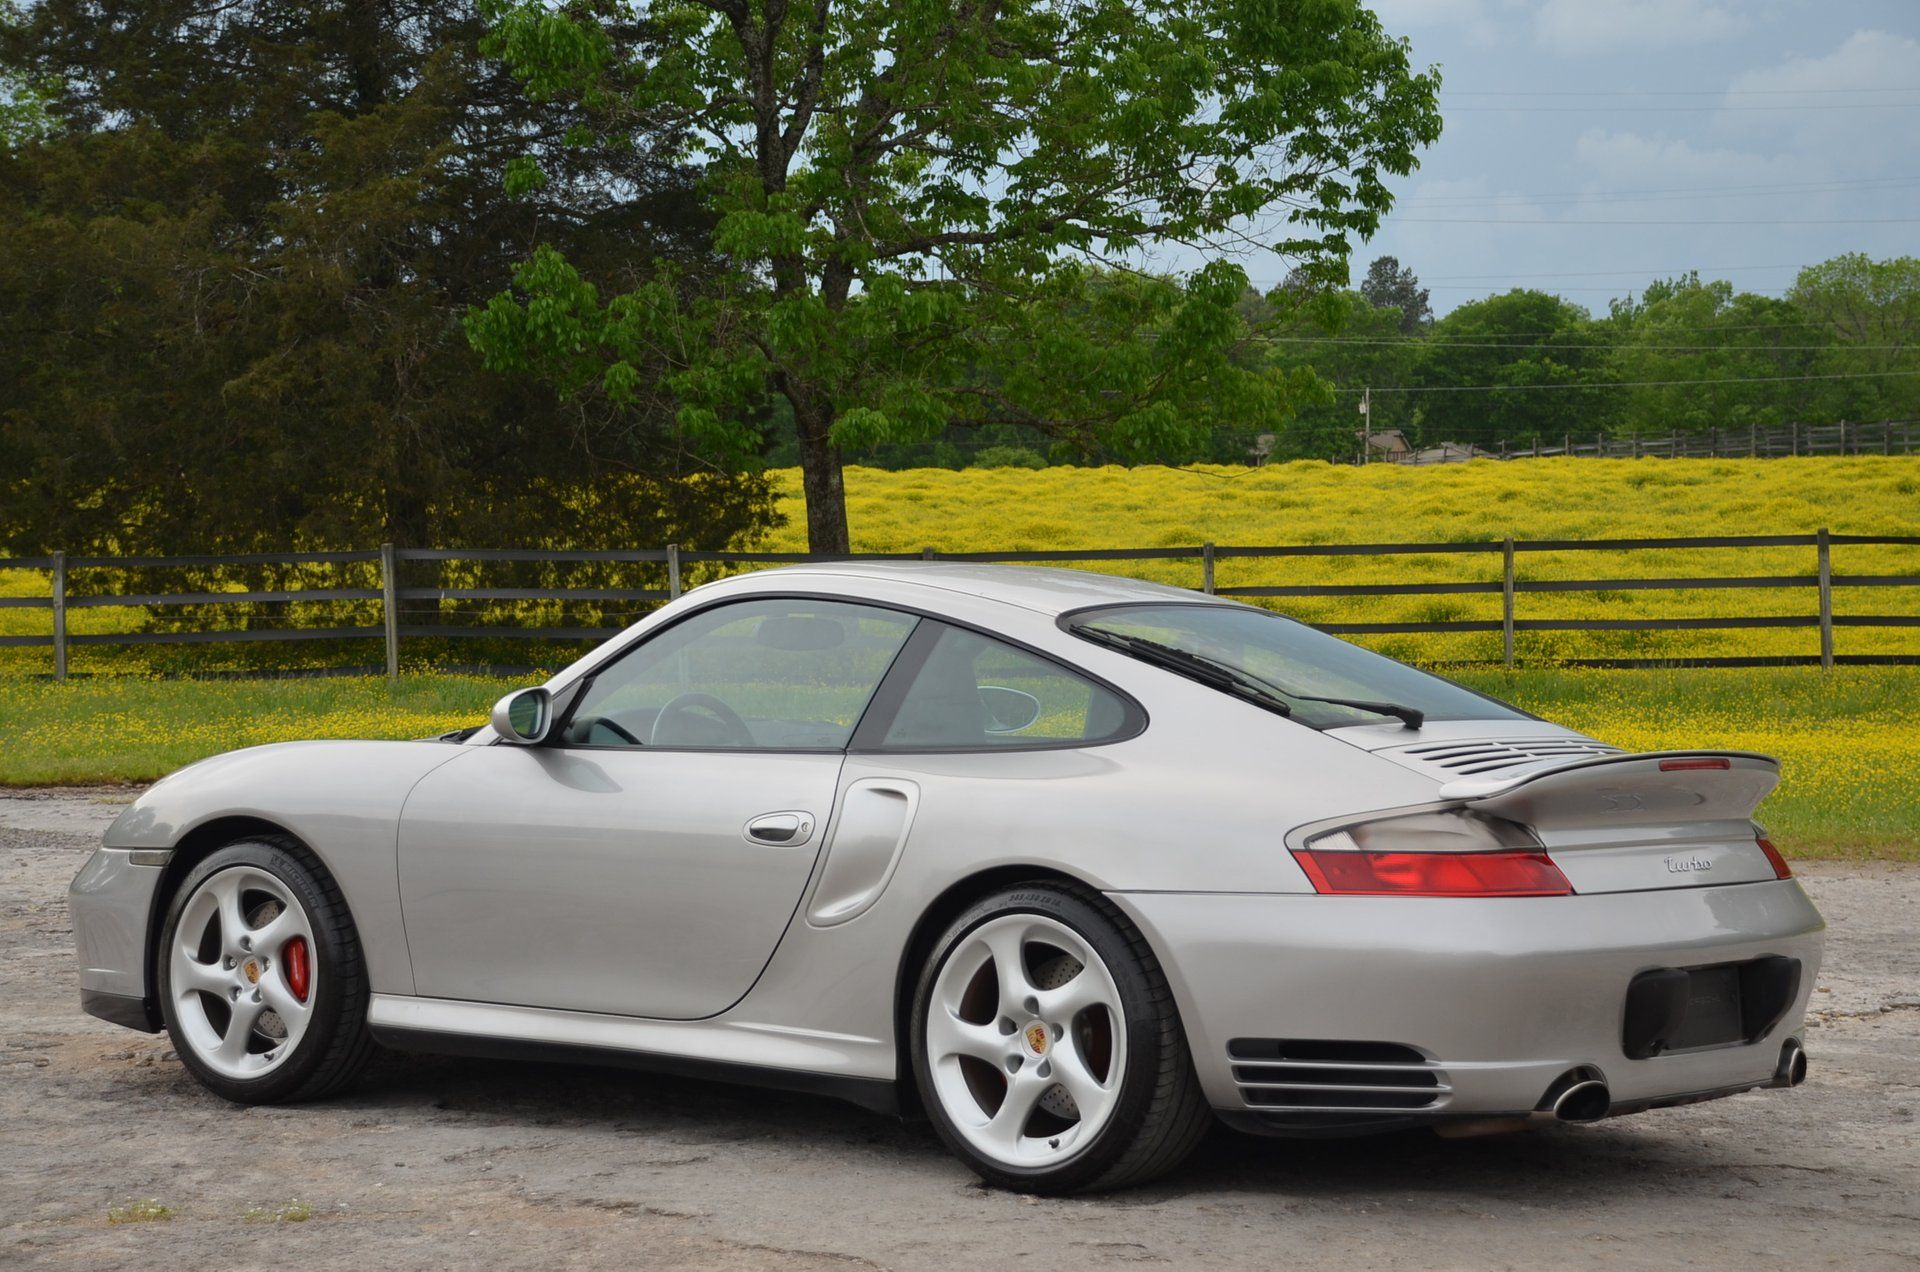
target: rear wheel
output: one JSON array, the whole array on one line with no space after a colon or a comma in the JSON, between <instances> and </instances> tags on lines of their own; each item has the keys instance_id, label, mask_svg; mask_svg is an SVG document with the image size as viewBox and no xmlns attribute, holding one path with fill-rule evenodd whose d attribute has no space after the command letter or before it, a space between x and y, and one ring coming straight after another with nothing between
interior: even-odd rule
<instances>
[{"instance_id":1,"label":"rear wheel","mask_svg":"<svg viewBox=\"0 0 1920 1272\"><path fill-rule=\"evenodd\" d=\"M1165 978L1145 943L1111 904L1094 891L1046 883L1014 887L977 902L944 933L921 971L911 1029L916 1074L928 1111L943 1140L983 1178L1004 1187L1041 1193L1113 1188L1145 1181L1179 1164L1211 1123Z\"/></svg>"},{"instance_id":2,"label":"rear wheel","mask_svg":"<svg viewBox=\"0 0 1920 1272\"><path fill-rule=\"evenodd\" d=\"M164 1019L180 1059L202 1084L225 1098L244 1103L286 1102L326 1095L351 1080L364 1065L373 1047L366 1027L367 983L357 937L338 889L295 840L262 837L238 842L216 851L190 872L171 900L158 958L159 994Z\"/></svg>"}]
</instances>

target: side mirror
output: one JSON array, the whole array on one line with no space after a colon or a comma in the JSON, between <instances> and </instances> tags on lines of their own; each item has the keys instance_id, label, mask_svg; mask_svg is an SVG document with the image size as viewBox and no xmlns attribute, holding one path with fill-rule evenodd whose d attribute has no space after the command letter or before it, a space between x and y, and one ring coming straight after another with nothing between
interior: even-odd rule
<instances>
[{"instance_id":1,"label":"side mirror","mask_svg":"<svg viewBox=\"0 0 1920 1272\"><path fill-rule=\"evenodd\" d=\"M544 686L518 690L502 698L493 706L490 719L492 727L501 738L510 743L525 745L537 744L545 738L552 721L552 700L550 692Z\"/></svg>"},{"instance_id":2,"label":"side mirror","mask_svg":"<svg viewBox=\"0 0 1920 1272\"><path fill-rule=\"evenodd\" d=\"M997 735L1017 733L1035 724L1042 713L1041 702L1033 695L1020 690L1000 686L984 685L978 687L978 694L987 716L986 733Z\"/></svg>"}]
</instances>

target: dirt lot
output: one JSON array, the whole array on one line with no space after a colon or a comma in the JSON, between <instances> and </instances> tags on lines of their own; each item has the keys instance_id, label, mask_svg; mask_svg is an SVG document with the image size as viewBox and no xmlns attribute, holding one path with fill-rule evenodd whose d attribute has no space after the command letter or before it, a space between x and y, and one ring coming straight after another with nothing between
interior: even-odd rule
<instances>
[{"instance_id":1,"label":"dirt lot","mask_svg":"<svg viewBox=\"0 0 1920 1272\"><path fill-rule=\"evenodd\" d=\"M1807 1040L1814 1067L1808 1086L1520 1137L1448 1141L1417 1134L1367 1141L1285 1143L1217 1133L1187 1170L1152 1188L1100 1199L1039 1201L985 1191L920 1128L822 1100L612 1071L384 1056L353 1095L320 1106L248 1110L225 1104L196 1088L160 1038L119 1029L80 1015L64 894L68 882L126 792L0 796L0 1262L233 1266L271 1262L376 1267L674 1262L697 1267L1179 1264L1440 1266L1707 1265L1914 1267L1920 1253L1920 868L1806 865L1801 872L1832 928Z\"/></svg>"}]
</instances>

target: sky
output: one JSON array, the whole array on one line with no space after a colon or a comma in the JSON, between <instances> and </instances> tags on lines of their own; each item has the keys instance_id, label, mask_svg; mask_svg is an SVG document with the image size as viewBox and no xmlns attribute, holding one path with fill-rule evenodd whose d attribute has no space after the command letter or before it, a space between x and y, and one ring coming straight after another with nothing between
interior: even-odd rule
<instances>
[{"instance_id":1,"label":"sky","mask_svg":"<svg viewBox=\"0 0 1920 1272\"><path fill-rule=\"evenodd\" d=\"M1396 207L1372 242L1355 245L1354 281L1376 255L1393 254L1430 288L1436 312L1520 285L1552 290L1597 312L1652 279L1691 270L1732 280L1737 289L1779 295L1801 267L1853 250L1877 257L1920 254L1920 0L1373 0L1387 30L1410 39L1416 64L1440 67L1445 130L1416 173L1396 184ZM1285 271L1281 260L1248 261L1256 285L1269 286Z\"/></svg>"}]
</instances>

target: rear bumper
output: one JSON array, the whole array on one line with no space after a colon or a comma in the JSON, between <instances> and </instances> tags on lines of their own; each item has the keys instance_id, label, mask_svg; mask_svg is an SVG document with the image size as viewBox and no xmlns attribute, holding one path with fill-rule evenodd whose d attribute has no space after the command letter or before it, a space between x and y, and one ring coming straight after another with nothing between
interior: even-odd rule
<instances>
[{"instance_id":1,"label":"rear bumper","mask_svg":"<svg viewBox=\"0 0 1920 1272\"><path fill-rule=\"evenodd\" d=\"M1618 1112L1727 1094L1771 1083L1785 1039L1797 1035L1819 964L1824 923L1797 883L1790 880L1721 887L1552 898L1454 899L1147 893L1111 894L1152 943L1169 975L1207 1097L1231 1121L1277 1129L1358 1129L1432 1119L1523 1116L1539 1107L1549 1088L1575 1067L1598 1071ZM1799 986L1783 1017L1753 1043L1629 1060L1621 1044L1627 989L1638 972L1737 962L1771 955L1799 961ZM1318 1089L1345 1084L1351 1075L1235 1065L1230 1043L1242 1059L1261 1050L1249 1039L1388 1044L1389 1072L1364 1072L1357 1081L1411 1087L1395 1097Z\"/></svg>"}]
</instances>

